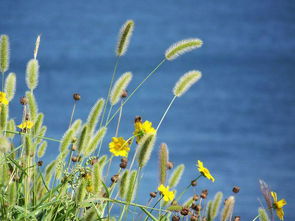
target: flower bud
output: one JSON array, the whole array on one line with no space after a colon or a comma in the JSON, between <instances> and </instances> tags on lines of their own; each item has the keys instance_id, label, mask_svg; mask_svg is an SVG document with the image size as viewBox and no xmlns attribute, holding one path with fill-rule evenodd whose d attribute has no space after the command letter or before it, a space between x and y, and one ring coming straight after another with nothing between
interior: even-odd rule
<instances>
[{"instance_id":1,"label":"flower bud","mask_svg":"<svg viewBox=\"0 0 295 221\"><path fill-rule=\"evenodd\" d=\"M121 162L123 162L127 163L128 161L128 159L126 158L121 158Z\"/></svg>"},{"instance_id":2,"label":"flower bud","mask_svg":"<svg viewBox=\"0 0 295 221\"><path fill-rule=\"evenodd\" d=\"M37 164L40 168L43 164L43 161L38 161Z\"/></svg>"}]
</instances>

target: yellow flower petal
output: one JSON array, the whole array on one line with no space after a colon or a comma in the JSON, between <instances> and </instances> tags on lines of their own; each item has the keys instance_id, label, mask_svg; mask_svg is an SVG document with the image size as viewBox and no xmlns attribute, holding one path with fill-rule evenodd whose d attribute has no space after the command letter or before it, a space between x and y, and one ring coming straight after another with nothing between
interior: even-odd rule
<instances>
[{"instance_id":1,"label":"yellow flower petal","mask_svg":"<svg viewBox=\"0 0 295 221\"><path fill-rule=\"evenodd\" d=\"M278 209L276 209L276 211L277 215L280 220L284 220L284 212L282 208Z\"/></svg>"},{"instance_id":2,"label":"yellow flower petal","mask_svg":"<svg viewBox=\"0 0 295 221\"><path fill-rule=\"evenodd\" d=\"M6 97L6 93L2 92L0 92L0 103L7 105L8 105L9 102L7 98Z\"/></svg>"},{"instance_id":3,"label":"yellow flower petal","mask_svg":"<svg viewBox=\"0 0 295 221\"><path fill-rule=\"evenodd\" d=\"M280 208L281 208L287 204L285 199L281 199L281 200L277 202L277 207Z\"/></svg>"},{"instance_id":4,"label":"yellow flower petal","mask_svg":"<svg viewBox=\"0 0 295 221\"><path fill-rule=\"evenodd\" d=\"M169 186L165 187L162 183L158 188L158 192L159 190L163 196L163 200L167 202L170 201L172 201L174 198L174 193L173 191L169 191Z\"/></svg>"},{"instance_id":5,"label":"yellow flower petal","mask_svg":"<svg viewBox=\"0 0 295 221\"><path fill-rule=\"evenodd\" d=\"M31 129L34 125L35 124L31 121L24 121L24 122L18 125L17 127L21 129Z\"/></svg>"},{"instance_id":6,"label":"yellow flower petal","mask_svg":"<svg viewBox=\"0 0 295 221\"><path fill-rule=\"evenodd\" d=\"M273 197L274 202L277 202L277 196L276 192L271 192L271 196Z\"/></svg>"},{"instance_id":7,"label":"yellow flower petal","mask_svg":"<svg viewBox=\"0 0 295 221\"><path fill-rule=\"evenodd\" d=\"M200 173L205 177L213 182L215 181L215 179L211 174L209 170L203 166L203 162L199 160L198 159L198 163L197 166Z\"/></svg>"}]
</instances>

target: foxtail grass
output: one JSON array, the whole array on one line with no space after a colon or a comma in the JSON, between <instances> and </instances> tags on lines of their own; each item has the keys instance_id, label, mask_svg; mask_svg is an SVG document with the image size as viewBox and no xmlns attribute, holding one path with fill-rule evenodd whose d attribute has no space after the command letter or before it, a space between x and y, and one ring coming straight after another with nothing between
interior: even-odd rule
<instances>
[{"instance_id":1,"label":"foxtail grass","mask_svg":"<svg viewBox=\"0 0 295 221\"><path fill-rule=\"evenodd\" d=\"M168 48L165 53L165 56L167 60L173 60L180 56L181 55L188 52L201 47L203 44L202 40L198 39L185 39L187 40L182 40L178 42L177 42Z\"/></svg>"},{"instance_id":2,"label":"foxtail grass","mask_svg":"<svg viewBox=\"0 0 295 221\"><path fill-rule=\"evenodd\" d=\"M16 85L16 77L15 73L11 73L6 77L5 84L5 90L4 90L6 94L7 99L9 100L7 101L11 101L14 97L15 95Z\"/></svg>"},{"instance_id":3,"label":"foxtail grass","mask_svg":"<svg viewBox=\"0 0 295 221\"><path fill-rule=\"evenodd\" d=\"M119 56L123 56L126 52L128 48L130 40L131 37L134 29L134 21L132 20L127 20L120 30L119 37L116 50L116 55Z\"/></svg>"},{"instance_id":4,"label":"foxtail grass","mask_svg":"<svg viewBox=\"0 0 295 221\"><path fill-rule=\"evenodd\" d=\"M167 144L163 143L160 145L159 156L159 163L160 179L160 184L164 184L165 186L167 173L167 168L168 158L169 156Z\"/></svg>"},{"instance_id":5,"label":"foxtail grass","mask_svg":"<svg viewBox=\"0 0 295 221\"><path fill-rule=\"evenodd\" d=\"M167 107L163 112L156 128L153 128L154 123L147 120L143 122L141 117L136 117L135 124L126 118L129 128L125 126L125 113L131 114L130 110L124 107L149 78L155 75L161 66L168 60L172 61L183 54L201 47L202 41L195 38L188 39L178 42L167 49L164 57L140 82L129 94L126 90L131 82L132 76L131 72L126 72L115 81L120 57L126 54L134 26L134 22L130 19L122 26L116 48L116 60L107 96L103 98L98 98L89 112L86 120L77 119L75 112L84 107L82 102L84 97L77 93L73 94L74 105L65 131L59 139L47 136L46 115L39 111L37 100L38 96L37 89L39 76L39 63L37 59L40 43L40 35L37 37L33 57L27 65L25 82L28 88L24 95L17 95L16 84L17 74L11 73L5 78L5 74L9 67L9 43L8 36L0 35L0 70L2 74L2 90L0 94L0 197L0 220L12 220L113 220L117 218L121 221L130 219L164 221L187 217L192 220L206 218L211 221L219 217L221 221L231 220L235 201L233 196L228 198L221 213L219 209L222 199L222 193L218 192L213 199L206 200L209 191L200 191L198 183L207 178L212 180L212 176L207 168L199 166L193 174L188 174L184 177L185 165L181 164L174 168L172 161L176 159L174 154L169 157L168 147L164 142L160 145L158 171L150 171L152 167L148 164L158 140L163 139L159 130L176 99L182 97L201 77L201 72L193 70L184 74L178 81L172 91L174 95ZM272 220L274 210L269 188L265 182L261 181L261 190L266 200ZM12 113L23 113L18 117L10 117L15 96L21 96L19 110ZM145 184L145 190L139 189L147 173L151 175L153 183ZM190 177L191 182L183 189L177 192L178 183ZM46 156L46 148L57 155L48 164ZM259 209L259 214L255 219L268 220L265 210ZM146 197L146 206L136 202L139 194L142 198ZM190 191L191 195L187 195L187 201L183 201L182 197ZM122 207L120 215L116 211L113 207ZM111 149L111 154L100 155L105 152ZM112 121L119 114L117 122ZM111 110L117 104L117 110ZM48 128L48 132L52 132L52 128ZM155 178L159 173L159 179Z\"/></svg>"}]
</instances>

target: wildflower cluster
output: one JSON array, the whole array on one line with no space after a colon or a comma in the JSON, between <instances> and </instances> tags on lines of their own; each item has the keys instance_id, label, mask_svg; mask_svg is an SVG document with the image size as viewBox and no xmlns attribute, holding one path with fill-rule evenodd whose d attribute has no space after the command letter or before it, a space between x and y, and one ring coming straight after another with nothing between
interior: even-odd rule
<instances>
[{"instance_id":1,"label":"wildflower cluster","mask_svg":"<svg viewBox=\"0 0 295 221\"><path fill-rule=\"evenodd\" d=\"M171 100L157 125L147 120L143 121L141 117L136 117L133 125L129 123L135 129L129 138L119 130L125 105L147 80L154 75L164 62L171 61L184 54L200 48L203 43L201 39L191 38L180 41L169 47L163 55L163 59L135 88L128 96L127 90L133 77L132 72L124 72L116 81L119 59L126 54L135 25L133 20L128 20L121 28L115 54L117 58L106 98L98 98L91 109L86 120L76 118L75 113L83 97L78 92L72 95L72 111L70 115L69 123L63 135L58 139L46 136L47 127L44 123L44 114L39 111L35 90L38 86L40 65L38 59L41 37L37 37L34 51L27 64L26 71L26 78L27 92L21 96L19 108L22 113L17 123L9 114L10 102L15 97L16 79L16 73L5 75L9 68L9 37L1 34L0 41L0 71L2 75L2 87L0 94L0 220L71 220L75 221L86 220L144 220L175 221L189 217L191 221L204 220L212 221L219 216L222 221L230 220L234 214L235 196L228 196L221 211L223 194L219 191L212 200L208 199L209 189L199 189L198 183L206 179L214 182L215 178L199 159L197 163L197 167L190 183L181 191L177 192L177 187L182 178L185 168L184 164L175 165L169 155L169 149L167 143L162 143L159 148L159 179L149 185L150 193L146 204L141 204L136 200L139 193L143 196L140 188L148 163L157 144L159 129L175 100L180 98L201 79L202 73L197 70L191 70L182 75L176 83L171 95ZM275 210L279 219L284 219L283 207L287 204L285 199L278 200L276 193L269 190L267 184L261 181L261 189L266 201L270 214ZM43 161L47 148L54 149L58 144L57 157L46 165ZM268 220L268 214L263 208L259 208L257 217L264 221ZM235 195L240 191L240 187L236 186L232 189ZM111 124L115 124L117 130L108 129ZM185 195L189 195L188 200L182 200ZM239 220L239 216L235 216L235 221ZM105 138L108 132L112 135ZM112 174L115 169L117 173Z\"/></svg>"}]
</instances>

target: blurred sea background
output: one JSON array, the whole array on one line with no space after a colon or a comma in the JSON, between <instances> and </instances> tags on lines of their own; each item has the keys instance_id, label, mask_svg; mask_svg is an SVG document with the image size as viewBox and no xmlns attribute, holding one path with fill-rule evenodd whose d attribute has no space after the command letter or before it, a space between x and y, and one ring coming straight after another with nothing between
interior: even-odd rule
<instances>
[{"instance_id":1,"label":"blurred sea background","mask_svg":"<svg viewBox=\"0 0 295 221\"><path fill-rule=\"evenodd\" d=\"M9 34L11 46L11 60L10 71L17 73L17 96L13 101L10 115L20 123L22 110L18 99L26 92L25 79L26 62L32 58L36 36L42 34L38 58L40 63L40 82L35 92L39 106L39 111L45 114L45 123L48 127L47 136L59 139L68 126L73 103L72 94L76 92L80 93L82 98L78 103L75 118L81 118L85 120L91 107L99 97L106 95L115 60L115 49L119 28L128 19L135 19L135 30L127 54L120 60L118 75L126 71L132 71L134 75L129 91L133 90L136 85L162 60L165 50L173 43L184 38L197 37L204 41L203 47L171 62L166 62L159 70L138 92L124 108L120 135L128 138L132 134L134 116L139 115L157 125L172 96L171 91L175 83L182 74L192 69L202 70L203 78L188 93L176 101L160 129L155 150L151 160L145 169L137 202L146 203L149 192L156 190L158 184L157 177L157 150L161 142L166 142L170 150L170 159L177 165L184 162L186 170L178 188L179 192L198 174L195 164L197 160L202 160L216 178L215 184L202 178L195 191L199 192L203 189L209 189L209 199L219 190L224 192L225 196L230 196L234 185L240 186L241 190L236 196L236 206L234 215L240 215L243 220L252 220L257 214L257 209L260 205L258 198L264 201L259 189L258 179L264 179L278 194L279 198L286 198L288 205L285 206L286 221L295 220L295 159L295 24L295 2L291 0L278 1L272 0L251 1L233 0L212 0L160 1L156 0L142 1L116 1L102 0L76 1L72 0L54 1L38 1L0 0L0 34ZM46 163L58 155L58 145L50 141L45 159ZM114 161L112 172L118 171L119 158ZM109 136L103 146L103 152L108 153ZM108 130L110 136L115 133L115 121ZM193 191L183 197L184 201Z\"/></svg>"}]
</instances>

